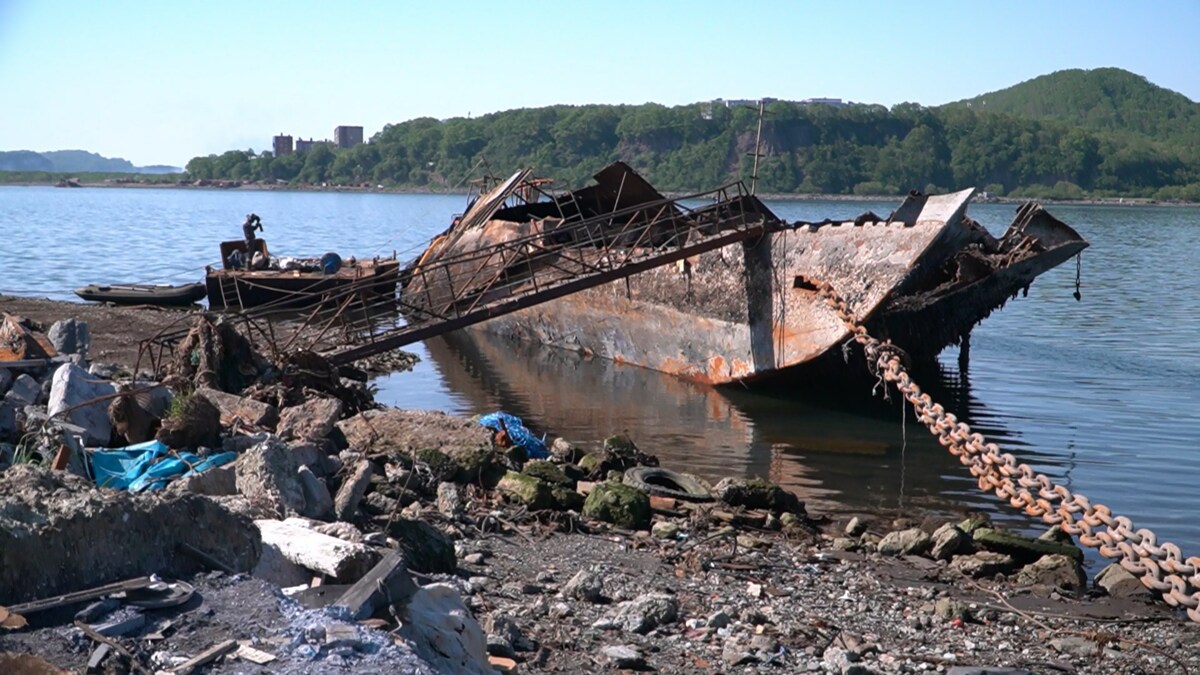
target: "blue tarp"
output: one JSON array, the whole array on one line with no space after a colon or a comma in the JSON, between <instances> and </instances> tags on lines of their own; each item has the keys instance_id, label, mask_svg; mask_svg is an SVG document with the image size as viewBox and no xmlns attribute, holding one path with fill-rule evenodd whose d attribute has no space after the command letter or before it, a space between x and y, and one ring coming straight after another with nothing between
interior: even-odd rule
<instances>
[{"instance_id":1,"label":"blue tarp","mask_svg":"<svg viewBox=\"0 0 1200 675\"><path fill-rule=\"evenodd\" d=\"M226 452L204 458L183 450L170 456L168 447L160 441L149 441L123 448L98 450L91 453L92 470L96 484L100 486L137 492L162 489L174 478L204 471L230 462L237 458L237 453Z\"/></svg>"},{"instance_id":2,"label":"blue tarp","mask_svg":"<svg viewBox=\"0 0 1200 675\"><path fill-rule=\"evenodd\" d=\"M478 420L480 424L494 431L504 430L515 445L522 448L530 458L540 459L549 457L550 455L544 442L526 428L519 418L505 412L496 412L480 416Z\"/></svg>"}]
</instances>

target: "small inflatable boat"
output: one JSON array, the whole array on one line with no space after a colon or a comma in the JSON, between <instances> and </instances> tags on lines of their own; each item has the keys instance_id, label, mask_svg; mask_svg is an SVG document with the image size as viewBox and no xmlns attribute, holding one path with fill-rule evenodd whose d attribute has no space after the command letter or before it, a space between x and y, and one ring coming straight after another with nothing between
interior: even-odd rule
<instances>
[{"instance_id":1,"label":"small inflatable boat","mask_svg":"<svg viewBox=\"0 0 1200 675\"><path fill-rule=\"evenodd\" d=\"M94 284L75 289L74 293L84 300L126 305L186 306L196 303L206 296L206 287L201 282L179 285L125 284L100 285Z\"/></svg>"}]
</instances>

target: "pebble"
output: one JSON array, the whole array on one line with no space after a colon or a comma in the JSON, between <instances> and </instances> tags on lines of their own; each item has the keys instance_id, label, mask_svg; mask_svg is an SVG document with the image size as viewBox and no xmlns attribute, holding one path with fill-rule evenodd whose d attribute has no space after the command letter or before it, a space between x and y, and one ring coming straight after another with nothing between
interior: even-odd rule
<instances>
[{"instance_id":1,"label":"pebble","mask_svg":"<svg viewBox=\"0 0 1200 675\"><path fill-rule=\"evenodd\" d=\"M614 667L618 669L632 669L639 670L645 668L647 664L640 650L635 645L610 645L602 648L602 653L606 661Z\"/></svg>"}]
</instances>

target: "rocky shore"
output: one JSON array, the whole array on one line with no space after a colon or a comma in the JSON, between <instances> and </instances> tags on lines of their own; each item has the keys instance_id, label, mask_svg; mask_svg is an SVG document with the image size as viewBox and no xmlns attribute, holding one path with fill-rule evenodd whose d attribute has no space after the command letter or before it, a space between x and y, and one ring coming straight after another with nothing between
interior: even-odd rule
<instances>
[{"instance_id":1,"label":"rocky shore","mask_svg":"<svg viewBox=\"0 0 1200 675\"><path fill-rule=\"evenodd\" d=\"M959 521L830 519L809 511L793 494L762 480L731 477L714 485L671 471L632 438L541 439L504 414L467 418L378 407L363 383L342 377L310 354L271 364L217 319L192 316L192 332L165 369L133 379L120 323L21 321L4 317L27 351L25 365L0 371L0 672L425 673L589 673L598 671L892 673L1184 673L1200 668L1200 628L1153 596L1117 565L1089 577L1075 542L1056 529L1035 540L993 526L983 515ZM63 598L118 581L127 587ZM55 353L37 365L37 349Z\"/></svg>"}]
</instances>

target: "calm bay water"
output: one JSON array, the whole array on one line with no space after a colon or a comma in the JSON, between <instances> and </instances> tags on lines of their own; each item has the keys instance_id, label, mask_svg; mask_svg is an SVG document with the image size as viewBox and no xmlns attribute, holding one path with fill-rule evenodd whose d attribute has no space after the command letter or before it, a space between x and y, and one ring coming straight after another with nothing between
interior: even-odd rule
<instances>
[{"instance_id":1,"label":"calm bay water","mask_svg":"<svg viewBox=\"0 0 1200 675\"><path fill-rule=\"evenodd\" d=\"M942 355L947 376L937 384L940 396L980 431L1041 471L1182 545L1188 555L1200 555L1200 521L1190 510L1200 477L1200 293L1200 208L1056 206L1050 210L1092 241L1082 265L1082 302L1073 300L1075 266L1067 264L1038 279L1026 298L1017 298L974 330L968 374L957 373L954 348ZM717 478L734 472L767 476L799 491L813 510L904 512L915 506L955 514L975 507L1020 522L1010 510L978 492L966 471L912 421L903 424L900 416L812 402L812 397L783 398L700 387L655 373L533 345L510 344L477 331L429 341L415 349L423 358L414 372L379 379L380 399L392 405L473 414L506 408L537 430L589 442L623 430L669 465ZM182 282L201 279L204 264L216 262L218 241L238 238L245 213L259 213L273 253L314 256L330 250L361 257L393 254L408 260L465 205L460 196L143 189L72 189L0 187L0 223L9 255L0 270L0 292L74 300L69 289L92 282ZM896 202L772 202L771 207L788 220L850 217L868 208L885 214ZM1012 218L1013 205L972 205L970 214L998 235Z\"/></svg>"}]
</instances>

